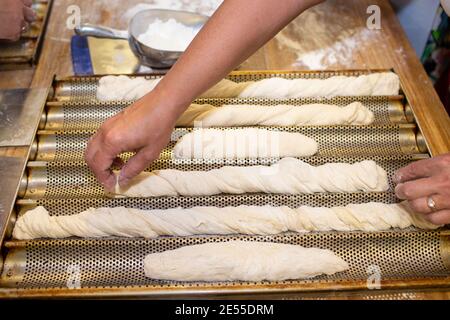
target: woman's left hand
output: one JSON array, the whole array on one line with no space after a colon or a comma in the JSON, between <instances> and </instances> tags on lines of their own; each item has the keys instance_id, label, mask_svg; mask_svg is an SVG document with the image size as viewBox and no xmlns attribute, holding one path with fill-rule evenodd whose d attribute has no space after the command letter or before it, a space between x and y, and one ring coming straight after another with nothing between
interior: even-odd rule
<instances>
[{"instance_id":1,"label":"woman's left hand","mask_svg":"<svg viewBox=\"0 0 450 320\"><path fill-rule=\"evenodd\" d=\"M394 175L393 180L397 185L395 189L396 196L401 199L408 201L412 209L420 213L424 214L426 219L433 223L438 225L445 224L450 224L450 153L432 158L414 162L405 167L398 170Z\"/></svg>"},{"instance_id":2,"label":"woman's left hand","mask_svg":"<svg viewBox=\"0 0 450 320\"><path fill-rule=\"evenodd\" d=\"M36 20L37 17L35 13L32 8L32 0L0 0L0 39L10 40L15 41L19 39L22 31L26 30L30 23Z\"/></svg>"}]
</instances>

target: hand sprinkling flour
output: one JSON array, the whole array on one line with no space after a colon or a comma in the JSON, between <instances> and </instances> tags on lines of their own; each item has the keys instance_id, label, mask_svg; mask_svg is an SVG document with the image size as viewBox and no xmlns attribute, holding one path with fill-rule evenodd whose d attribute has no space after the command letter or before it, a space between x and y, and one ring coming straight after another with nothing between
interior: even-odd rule
<instances>
[{"instance_id":1,"label":"hand sprinkling flour","mask_svg":"<svg viewBox=\"0 0 450 320\"><path fill-rule=\"evenodd\" d=\"M171 51L185 51L188 46L195 36L199 32L200 28L196 28L190 27L176 21L176 20L172 18L164 22L159 19L157 19L149 25L147 31L138 36L138 41L139 41L149 47L160 50Z\"/></svg>"}]
</instances>

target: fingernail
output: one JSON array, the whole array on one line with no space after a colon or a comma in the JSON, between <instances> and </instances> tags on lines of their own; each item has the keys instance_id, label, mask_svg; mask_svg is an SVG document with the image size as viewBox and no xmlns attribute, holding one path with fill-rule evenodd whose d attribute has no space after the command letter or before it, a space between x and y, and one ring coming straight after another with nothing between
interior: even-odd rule
<instances>
[{"instance_id":1,"label":"fingernail","mask_svg":"<svg viewBox=\"0 0 450 320\"><path fill-rule=\"evenodd\" d=\"M125 178L120 178L119 181L119 186L121 187L125 187L129 184L130 180L131 179Z\"/></svg>"},{"instance_id":2,"label":"fingernail","mask_svg":"<svg viewBox=\"0 0 450 320\"><path fill-rule=\"evenodd\" d=\"M117 177L117 181L119 185L119 186L124 187L122 186L126 186L126 185L129 181L129 179L128 178L124 176L123 171L124 170L121 170L118 175Z\"/></svg>"},{"instance_id":3,"label":"fingernail","mask_svg":"<svg viewBox=\"0 0 450 320\"><path fill-rule=\"evenodd\" d=\"M400 190L400 188L401 184L398 184L395 188L394 190L396 197L403 200L405 198Z\"/></svg>"},{"instance_id":4,"label":"fingernail","mask_svg":"<svg viewBox=\"0 0 450 320\"><path fill-rule=\"evenodd\" d=\"M401 175L397 173L395 173L392 179L394 183L398 184L401 180Z\"/></svg>"}]
</instances>

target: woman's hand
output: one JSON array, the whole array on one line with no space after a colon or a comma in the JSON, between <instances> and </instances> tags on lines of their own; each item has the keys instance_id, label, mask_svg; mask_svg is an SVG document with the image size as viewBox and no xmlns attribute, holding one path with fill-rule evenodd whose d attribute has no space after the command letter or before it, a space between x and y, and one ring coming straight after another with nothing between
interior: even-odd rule
<instances>
[{"instance_id":1,"label":"woman's hand","mask_svg":"<svg viewBox=\"0 0 450 320\"><path fill-rule=\"evenodd\" d=\"M106 121L99 131L90 141L85 157L87 162L100 182L110 191L114 186L115 180L110 168L113 162L117 163L117 156L124 151L138 151L123 167L119 179L120 185L125 185L127 181L144 169L157 158L161 150L168 142L177 118L181 115L193 100L223 78L234 68L240 64L304 10L325 0L226 0L219 8L195 38L186 51L153 91L122 113Z\"/></svg>"},{"instance_id":2,"label":"woman's hand","mask_svg":"<svg viewBox=\"0 0 450 320\"><path fill-rule=\"evenodd\" d=\"M90 140L85 155L86 161L101 184L108 190L112 191L116 183L116 179L110 168L112 164L122 166L119 178L119 184L124 187L130 179L141 172L153 161L158 158L160 152L170 140L171 134L180 110L185 110L169 103L169 97L164 98L156 89L154 91L115 116L107 120ZM119 153L135 150L135 154L125 165L118 157Z\"/></svg>"},{"instance_id":3,"label":"woman's hand","mask_svg":"<svg viewBox=\"0 0 450 320\"><path fill-rule=\"evenodd\" d=\"M397 185L395 191L398 198L407 200L413 210L424 214L429 221L437 225L450 223L450 153L429 159L418 161L398 170L394 176L394 181Z\"/></svg>"},{"instance_id":4,"label":"woman's hand","mask_svg":"<svg viewBox=\"0 0 450 320\"><path fill-rule=\"evenodd\" d=\"M23 28L28 26L28 24L36 20L36 16L35 12L31 9L32 4L32 0L0 0L0 39L12 40L15 41L19 39Z\"/></svg>"}]
</instances>

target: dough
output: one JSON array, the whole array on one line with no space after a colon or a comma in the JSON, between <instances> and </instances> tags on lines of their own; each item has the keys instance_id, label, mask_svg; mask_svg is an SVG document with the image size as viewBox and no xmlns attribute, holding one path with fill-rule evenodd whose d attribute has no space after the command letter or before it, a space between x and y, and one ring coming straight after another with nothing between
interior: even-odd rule
<instances>
[{"instance_id":1,"label":"dough","mask_svg":"<svg viewBox=\"0 0 450 320\"><path fill-rule=\"evenodd\" d=\"M173 149L173 157L179 159L231 159L254 158L272 158L295 157L311 156L318 152L318 148L317 143L312 139L298 133L275 131L263 129L251 128L244 128L242 129L225 130L215 129L197 129L181 137Z\"/></svg>"},{"instance_id":2,"label":"dough","mask_svg":"<svg viewBox=\"0 0 450 320\"><path fill-rule=\"evenodd\" d=\"M299 106L287 105L266 106L260 105L224 105L220 107L216 107L206 104L203 105L193 104L185 111L177 121L177 126L188 127L196 126L205 128L210 127L253 126L291 126L320 125L368 125L373 123L375 115L360 102L354 102L344 107L335 105L319 104L311 104Z\"/></svg>"},{"instance_id":3,"label":"dough","mask_svg":"<svg viewBox=\"0 0 450 320\"><path fill-rule=\"evenodd\" d=\"M387 191L389 187L386 171L374 162L368 160L352 164L342 163L331 163L316 167L294 158L285 158L270 166L250 166L246 167L228 166L208 171L181 171L172 169L144 172L132 179L130 185L125 189L116 184L115 194L132 197L175 196L179 195L188 196L203 196L219 194L233 194L254 193L258 192L280 194L293 194L323 192L354 192L363 191L368 192Z\"/></svg>"},{"instance_id":4,"label":"dough","mask_svg":"<svg viewBox=\"0 0 450 320\"><path fill-rule=\"evenodd\" d=\"M392 95L399 95L400 83L398 76L390 71L385 73L376 73L355 77L337 76L324 79L294 79L272 78L262 80L250 85L240 93L239 97L291 98L314 97L353 96L369 96Z\"/></svg>"},{"instance_id":5,"label":"dough","mask_svg":"<svg viewBox=\"0 0 450 320\"><path fill-rule=\"evenodd\" d=\"M336 76L325 79L287 79L274 77L257 81L250 81L237 83L227 79L224 79L200 96L204 98L231 98L235 97L248 98L262 97L267 98L290 98L313 97L358 96L399 95L400 83L398 76L390 71L384 73L374 73L367 75L363 75L356 77ZM161 79L151 79L147 80L142 77L132 78L122 75L120 76L105 76L100 79L96 97L100 100L135 100L140 98L152 90Z\"/></svg>"},{"instance_id":6,"label":"dough","mask_svg":"<svg viewBox=\"0 0 450 320\"><path fill-rule=\"evenodd\" d=\"M89 209L81 213L69 216L50 216L45 208L41 206L27 212L17 220L13 234L14 239L25 240L43 238L64 238L73 236L84 237L106 237L110 236L154 238L160 236L185 236L207 234L235 234L268 235L291 231L299 232L324 231L383 231L392 228L399 228L403 229L412 226L422 229L435 229L439 227L426 221L423 216L412 211L406 202L396 204L372 203L362 204L351 204L344 207L310 207L304 206L293 209L286 206L278 207L268 206L245 206L220 208L216 207L204 207L146 210L120 207Z\"/></svg>"},{"instance_id":7,"label":"dough","mask_svg":"<svg viewBox=\"0 0 450 320\"><path fill-rule=\"evenodd\" d=\"M137 100L153 90L162 78L146 79L143 77L138 77L132 78L122 75L117 76L105 76L100 78L97 90L97 99L102 101L123 100L127 101L132 100ZM231 98L237 97L249 83L236 83L230 80L224 79L203 94L199 96L200 98L213 97Z\"/></svg>"},{"instance_id":8,"label":"dough","mask_svg":"<svg viewBox=\"0 0 450 320\"><path fill-rule=\"evenodd\" d=\"M305 248L297 245L263 242L229 241L230 242L210 243L183 247L173 250L147 255L144 261L145 276L155 279L183 281L256 281L268 280L273 281L280 281L290 279L299 279L310 278L323 274L331 275L349 269L349 265L342 259L329 250L314 248Z\"/></svg>"},{"instance_id":9,"label":"dough","mask_svg":"<svg viewBox=\"0 0 450 320\"><path fill-rule=\"evenodd\" d=\"M130 78L126 76L120 75L118 76L105 76L99 79L99 84L97 90L97 99L102 101L119 100L137 100L154 89L161 79L162 78L152 79L146 79L143 77Z\"/></svg>"}]
</instances>

